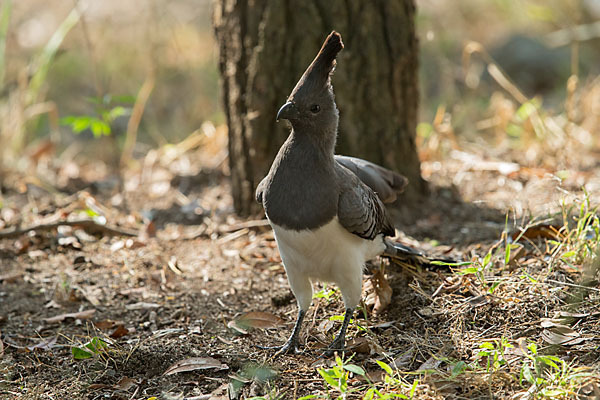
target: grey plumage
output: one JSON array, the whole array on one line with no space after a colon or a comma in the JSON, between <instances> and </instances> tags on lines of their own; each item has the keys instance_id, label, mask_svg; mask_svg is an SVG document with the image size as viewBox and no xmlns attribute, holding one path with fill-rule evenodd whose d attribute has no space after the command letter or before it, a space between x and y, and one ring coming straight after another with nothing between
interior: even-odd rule
<instances>
[{"instance_id":1,"label":"grey plumage","mask_svg":"<svg viewBox=\"0 0 600 400\"><path fill-rule=\"evenodd\" d=\"M307 69L278 113L276 118L289 120L293 128L290 135L280 149L267 175L257 187L256 198L263 206L267 217L272 225L291 288L298 302L299 310L297 321L291 336L277 353L296 351L298 333L306 311L310 305L312 292L310 278L335 282L340 288L346 308L346 314L339 333L329 350L343 349L346 327L361 297L362 273L365 261L383 253L387 249L399 252L392 244L384 240L384 236L394 236L395 230L383 202L396 201L397 194L408 184L405 177L366 161L351 157L333 156L338 128L339 114L335 102L330 76L335 66L335 57L343 47L341 36L333 31L325 41L319 53Z\"/></svg>"}]
</instances>

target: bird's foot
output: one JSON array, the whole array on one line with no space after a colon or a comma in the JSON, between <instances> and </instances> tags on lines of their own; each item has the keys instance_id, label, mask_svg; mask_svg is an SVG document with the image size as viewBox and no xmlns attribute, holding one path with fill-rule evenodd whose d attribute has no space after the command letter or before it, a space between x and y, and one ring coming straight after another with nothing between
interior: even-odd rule
<instances>
[{"instance_id":1,"label":"bird's foot","mask_svg":"<svg viewBox=\"0 0 600 400\"><path fill-rule=\"evenodd\" d=\"M294 338L289 338L283 345L277 346L266 346L254 345L263 350L276 350L272 357L278 357L285 354L297 354L300 352L298 346L298 341Z\"/></svg>"},{"instance_id":2,"label":"bird's foot","mask_svg":"<svg viewBox=\"0 0 600 400\"><path fill-rule=\"evenodd\" d=\"M340 353L344 353L345 343L345 337L343 336L339 336L334 339L334 341L323 351L322 356L327 357L333 356L336 352Z\"/></svg>"}]
</instances>

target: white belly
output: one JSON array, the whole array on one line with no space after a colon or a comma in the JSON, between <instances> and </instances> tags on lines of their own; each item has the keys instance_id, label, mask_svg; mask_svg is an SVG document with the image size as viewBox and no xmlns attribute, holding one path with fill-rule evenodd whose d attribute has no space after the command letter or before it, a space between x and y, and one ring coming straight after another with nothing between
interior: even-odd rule
<instances>
[{"instance_id":1,"label":"white belly","mask_svg":"<svg viewBox=\"0 0 600 400\"><path fill-rule=\"evenodd\" d=\"M349 274L359 274L362 278L362 271L365 261L373 258L382 253L385 248L382 234L373 240L364 239L347 231L338 221L337 217L330 222L314 231L308 230L296 231L283 228L272 223L272 225L283 263L289 274L291 268L297 273L316 279L340 284L347 279Z\"/></svg>"}]
</instances>

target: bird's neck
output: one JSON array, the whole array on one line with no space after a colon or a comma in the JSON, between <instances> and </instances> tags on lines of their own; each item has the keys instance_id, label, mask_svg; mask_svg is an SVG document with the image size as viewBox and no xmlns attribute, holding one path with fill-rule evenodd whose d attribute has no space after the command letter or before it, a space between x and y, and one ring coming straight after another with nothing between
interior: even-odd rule
<instances>
[{"instance_id":1,"label":"bird's neck","mask_svg":"<svg viewBox=\"0 0 600 400\"><path fill-rule=\"evenodd\" d=\"M321 127L317 130L312 127L307 127L303 126L293 127L290 137L292 141L304 147L310 147L321 156L325 159L329 160L333 163L334 152L336 144L338 124L337 122L326 127Z\"/></svg>"}]
</instances>

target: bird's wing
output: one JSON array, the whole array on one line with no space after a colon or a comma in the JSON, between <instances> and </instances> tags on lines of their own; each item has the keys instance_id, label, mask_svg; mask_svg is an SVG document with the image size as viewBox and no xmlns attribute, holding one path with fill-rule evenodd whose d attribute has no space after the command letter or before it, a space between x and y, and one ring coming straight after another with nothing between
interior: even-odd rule
<instances>
[{"instance_id":1,"label":"bird's wing","mask_svg":"<svg viewBox=\"0 0 600 400\"><path fill-rule=\"evenodd\" d=\"M365 239L373 240L378 235L382 233L387 236L395 236L395 230L390 220L385 207L382 202L372 189L366 185L355 175L342 166L336 168L340 185L340 194L338 202L338 219L341 225L350 232Z\"/></svg>"},{"instance_id":2,"label":"bird's wing","mask_svg":"<svg viewBox=\"0 0 600 400\"><path fill-rule=\"evenodd\" d=\"M364 183L377 193L382 202L386 203L390 203L396 200L398 193L402 192L408 183L407 178L393 171L384 168L368 161L353 157L336 155L335 160L353 173Z\"/></svg>"},{"instance_id":3,"label":"bird's wing","mask_svg":"<svg viewBox=\"0 0 600 400\"><path fill-rule=\"evenodd\" d=\"M266 176L258 185L256 189L255 196L256 201L261 204L263 204L263 192L267 183L268 176Z\"/></svg>"}]
</instances>

